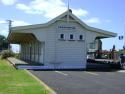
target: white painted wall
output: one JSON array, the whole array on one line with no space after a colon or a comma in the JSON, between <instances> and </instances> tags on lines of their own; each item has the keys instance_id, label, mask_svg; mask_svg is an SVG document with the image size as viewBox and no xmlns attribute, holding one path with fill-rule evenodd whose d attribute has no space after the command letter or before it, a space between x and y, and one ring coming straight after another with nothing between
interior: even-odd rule
<instances>
[{"instance_id":1,"label":"white painted wall","mask_svg":"<svg viewBox=\"0 0 125 94\"><path fill-rule=\"evenodd\" d=\"M45 44L43 42L39 44L39 54L38 52L39 56L39 62L43 64L44 64L44 48Z\"/></svg>"},{"instance_id":2,"label":"white painted wall","mask_svg":"<svg viewBox=\"0 0 125 94\"><path fill-rule=\"evenodd\" d=\"M99 36L101 35L95 32L90 31L86 29L79 24L75 22L70 22L72 23L66 24L68 23L63 21L59 21L50 26L46 32L45 50L45 64L48 65L53 65L53 63L59 63L58 66L72 66L73 68L77 67L82 68L86 68L86 54L89 48L89 44L93 42L97 36ZM66 26L74 26L77 28L74 30L60 30L59 31L58 26L63 26L61 25ZM65 40L66 41L61 41L59 40L60 34L64 34ZM76 41L69 41L69 35L72 34L74 35L74 40ZM84 41L78 41L79 39L79 35L83 35L84 39Z\"/></svg>"},{"instance_id":3,"label":"white painted wall","mask_svg":"<svg viewBox=\"0 0 125 94\"><path fill-rule=\"evenodd\" d=\"M46 32L46 36L45 45L45 58L44 56L45 63L43 64L49 65L54 62L56 62L55 57L55 53L56 47L55 49L55 44L56 40L55 42L56 38L56 30L55 26L50 26Z\"/></svg>"},{"instance_id":4,"label":"white painted wall","mask_svg":"<svg viewBox=\"0 0 125 94\"><path fill-rule=\"evenodd\" d=\"M26 43L22 43L21 46L21 57L24 59L30 59L29 53L30 54L29 49L30 51L30 47L29 45L31 44L32 51L31 52L31 61L33 61L43 63L48 67L49 66L54 66L55 63L56 65L56 67L60 67L75 68L86 68L86 64L87 52L89 49L89 44L94 42L95 38L98 36L106 36L106 35L110 36L110 33L108 32L106 33L102 30L97 29L93 28L90 27L81 22L80 20L69 12L68 11L63 14L57 17L49 22L45 24L34 25L21 27L17 27L11 30L14 31L11 33L32 33L35 37L36 35L36 41L33 40L32 39L30 44ZM72 27L76 27L74 28L67 29L65 28L59 28L60 26L67 27L67 26ZM72 42L69 38L70 34L73 34L74 38ZM60 34L64 34L64 40L60 40ZM79 35L83 35L83 41L79 41ZM67 16L65 15L69 15L69 19L67 21ZM91 31L94 30L96 31ZM113 35L115 36L114 33ZM14 36L13 34L12 36ZM15 35L16 37L16 34ZM13 41L13 38L12 39Z\"/></svg>"},{"instance_id":5,"label":"white painted wall","mask_svg":"<svg viewBox=\"0 0 125 94\"><path fill-rule=\"evenodd\" d=\"M41 45L40 45L36 43L32 43L32 61L38 61L45 64L47 66L54 66L55 62L57 65L57 67L63 66L61 67L79 68L86 68L86 54L89 48L89 43L90 43L94 42L95 38L100 35L99 34L95 32L89 31L79 24L75 22L70 22L68 23L64 21L59 21L45 28L41 28L25 30L24 29L23 33L27 32L29 33L33 33L41 43ZM65 29L61 29L57 27L60 26L72 26L76 28L74 29L69 29L71 30ZM74 41L70 41L69 37L72 33L74 37ZM60 34L64 34L64 40L59 40ZM27 49L29 48L25 49L24 45L23 44L22 49L23 49L22 52L24 56L25 50L29 50ZM83 35L83 41L79 41L79 35ZM40 52L36 53L35 51L39 49L37 48L40 48ZM40 57L37 56L39 55ZM18 32L20 32L19 30Z\"/></svg>"},{"instance_id":6,"label":"white painted wall","mask_svg":"<svg viewBox=\"0 0 125 94\"><path fill-rule=\"evenodd\" d=\"M59 23L55 23L49 27L46 34L46 38L47 38L45 42L45 64L48 65L53 65L55 63L60 63L62 67L63 66L73 66L74 69L76 65L78 67L85 68L86 66L86 45L85 41L78 41L79 39L79 35L83 35L85 38L85 32L80 29L76 28L76 30L70 30L66 31L64 30L60 30L58 29L58 25L64 25L67 23L63 23L57 22ZM60 42L59 37L62 32L65 36L66 41L61 41ZM77 40L75 41L69 41L69 35L72 34L74 35L74 40ZM75 26L75 24L71 23L73 24L69 24Z\"/></svg>"}]
</instances>

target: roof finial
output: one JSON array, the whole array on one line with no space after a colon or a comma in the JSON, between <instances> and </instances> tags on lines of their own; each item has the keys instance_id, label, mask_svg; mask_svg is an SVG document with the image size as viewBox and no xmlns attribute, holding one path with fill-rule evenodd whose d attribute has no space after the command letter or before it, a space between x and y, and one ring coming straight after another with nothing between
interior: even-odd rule
<instances>
[{"instance_id":1,"label":"roof finial","mask_svg":"<svg viewBox=\"0 0 125 94\"><path fill-rule=\"evenodd\" d=\"M69 10L69 0L68 1L68 12Z\"/></svg>"},{"instance_id":2,"label":"roof finial","mask_svg":"<svg viewBox=\"0 0 125 94\"><path fill-rule=\"evenodd\" d=\"M67 24L69 21L69 11L70 13L69 8L69 0L67 0L68 4L67 9L68 7L67 14Z\"/></svg>"}]
</instances>

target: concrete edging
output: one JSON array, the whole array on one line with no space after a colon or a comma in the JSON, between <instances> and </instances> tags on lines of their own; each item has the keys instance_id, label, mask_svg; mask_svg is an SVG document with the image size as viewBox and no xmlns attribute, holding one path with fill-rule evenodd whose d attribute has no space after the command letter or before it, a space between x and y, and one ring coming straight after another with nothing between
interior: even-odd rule
<instances>
[{"instance_id":1,"label":"concrete edging","mask_svg":"<svg viewBox=\"0 0 125 94\"><path fill-rule=\"evenodd\" d=\"M39 82L41 83L39 84L41 84L49 91L50 91L51 94L58 94L56 92L47 85L34 75L30 72L27 70L25 70L27 73Z\"/></svg>"}]
</instances>

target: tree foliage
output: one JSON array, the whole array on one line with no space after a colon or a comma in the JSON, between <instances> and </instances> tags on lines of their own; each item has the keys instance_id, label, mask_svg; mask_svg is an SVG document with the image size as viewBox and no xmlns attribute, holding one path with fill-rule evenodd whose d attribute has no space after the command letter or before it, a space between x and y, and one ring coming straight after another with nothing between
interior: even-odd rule
<instances>
[{"instance_id":1,"label":"tree foliage","mask_svg":"<svg viewBox=\"0 0 125 94\"><path fill-rule=\"evenodd\" d=\"M3 50L9 49L8 48L8 43L7 38L2 35L0 35L0 51Z\"/></svg>"},{"instance_id":2,"label":"tree foliage","mask_svg":"<svg viewBox=\"0 0 125 94\"><path fill-rule=\"evenodd\" d=\"M118 53L121 54L125 54L125 50L123 49L121 50L119 50Z\"/></svg>"}]
</instances>

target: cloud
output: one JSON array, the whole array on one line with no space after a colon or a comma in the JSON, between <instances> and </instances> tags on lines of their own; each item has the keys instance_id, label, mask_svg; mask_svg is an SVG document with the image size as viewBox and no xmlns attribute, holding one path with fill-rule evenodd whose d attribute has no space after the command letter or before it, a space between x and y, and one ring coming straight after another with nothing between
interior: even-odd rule
<instances>
[{"instance_id":1,"label":"cloud","mask_svg":"<svg viewBox=\"0 0 125 94\"><path fill-rule=\"evenodd\" d=\"M16 3L18 1L16 0L0 0L1 3L5 5L12 5Z\"/></svg>"},{"instance_id":2,"label":"cloud","mask_svg":"<svg viewBox=\"0 0 125 94\"><path fill-rule=\"evenodd\" d=\"M3 24L7 22L3 20L0 20L0 24Z\"/></svg>"},{"instance_id":3,"label":"cloud","mask_svg":"<svg viewBox=\"0 0 125 94\"><path fill-rule=\"evenodd\" d=\"M0 31L0 35L3 35L7 37L8 35L8 26L7 21L1 20L0 19L0 23L7 23L5 24L0 24L0 28L1 26ZM16 26L20 26L29 25L29 23L24 21L18 20L14 20L12 23L12 27Z\"/></svg>"},{"instance_id":4,"label":"cloud","mask_svg":"<svg viewBox=\"0 0 125 94\"><path fill-rule=\"evenodd\" d=\"M18 20L16 20L12 22L12 26L21 26L28 25L30 24L24 21Z\"/></svg>"},{"instance_id":5,"label":"cloud","mask_svg":"<svg viewBox=\"0 0 125 94\"><path fill-rule=\"evenodd\" d=\"M20 3L16 4L16 8L21 10L25 12L25 13L34 14L39 14L44 16L45 17L51 19L49 18L53 18L59 15L67 10L67 5L61 0L33 0L35 1L31 1L29 4L25 5L27 4ZM74 9L72 8L74 14L78 16L84 16L88 15L88 11L86 10L80 9L82 8L76 9Z\"/></svg>"},{"instance_id":6,"label":"cloud","mask_svg":"<svg viewBox=\"0 0 125 94\"><path fill-rule=\"evenodd\" d=\"M0 35L2 35L6 37L7 37L8 33L8 30L0 30Z\"/></svg>"},{"instance_id":7,"label":"cloud","mask_svg":"<svg viewBox=\"0 0 125 94\"><path fill-rule=\"evenodd\" d=\"M72 9L74 14L78 16L84 16L88 15L88 11L81 9Z\"/></svg>"},{"instance_id":8,"label":"cloud","mask_svg":"<svg viewBox=\"0 0 125 94\"><path fill-rule=\"evenodd\" d=\"M17 4L16 7L21 10L24 10L26 12L30 12L30 9L32 9L24 4Z\"/></svg>"},{"instance_id":9,"label":"cloud","mask_svg":"<svg viewBox=\"0 0 125 94\"><path fill-rule=\"evenodd\" d=\"M85 20L83 20L85 23L90 24L101 23L101 20L99 18L95 17Z\"/></svg>"},{"instance_id":10,"label":"cloud","mask_svg":"<svg viewBox=\"0 0 125 94\"><path fill-rule=\"evenodd\" d=\"M18 20L13 20L12 22L12 26L21 26L28 25L30 24L24 21ZM7 24L8 23L7 20L0 20L0 24Z\"/></svg>"}]
</instances>

